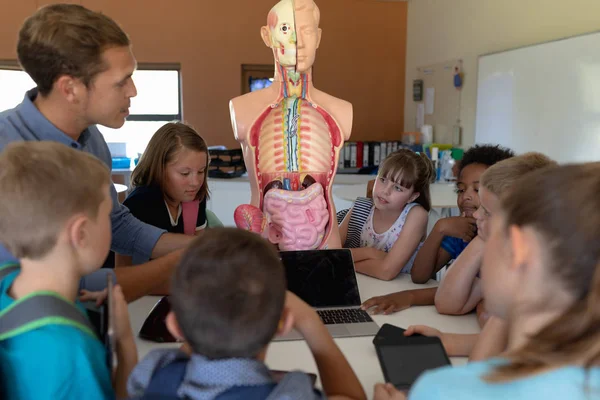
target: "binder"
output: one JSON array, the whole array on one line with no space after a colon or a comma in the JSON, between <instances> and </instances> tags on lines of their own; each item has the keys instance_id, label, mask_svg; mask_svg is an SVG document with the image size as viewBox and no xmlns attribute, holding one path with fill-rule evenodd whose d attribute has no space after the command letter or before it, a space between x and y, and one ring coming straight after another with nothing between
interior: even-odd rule
<instances>
[{"instance_id":1,"label":"binder","mask_svg":"<svg viewBox=\"0 0 600 400\"><path fill-rule=\"evenodd\" d=\"M364 143L362 142L357 142L357 159L356 164L357 168L363 168L364 166Z\"/></svg>"},{"instance_id":2,"label":"binder","mask_svg":"<svg viewBox=\"0 0 600 400\"><path fill-rule=\"evenodd\" d=\"M350 160L351 156L350 143L348 142L346 142L344 146L344 168L350 168Z\"/></svg>"}]
</instances>

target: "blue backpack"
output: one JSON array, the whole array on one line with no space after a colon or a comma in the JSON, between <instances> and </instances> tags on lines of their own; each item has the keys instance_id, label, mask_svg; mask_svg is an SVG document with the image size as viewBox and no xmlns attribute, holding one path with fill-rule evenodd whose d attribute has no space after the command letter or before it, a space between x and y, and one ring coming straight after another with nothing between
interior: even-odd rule
<instances>
[{"instance_id":1,"label":"blue backpack","mask_svg":"<svg viewBox=\"0 0 600 400\"><path fill-rule=\"evenodd\" d=\"M91 335L97 338L94 328L86 317L71 303L51 292L40 291L31 294L17 300L10 306L0 312L0 341L10 338L31 330L47 325L54 325L58 324L74 326L82 331ZM10 274L21 268L15 264L6 264L0 267L0 281Z\"/></svg>"},{"instance_id":2,"label":"blue backpack","mask_svg":"<svg viewBox=\"0 0 600 400\"><path fill-rule=\"evenodd\" d=\"M102 341L101 332L91 324L90 320L73 304L55 293L47 291L37 291L21 298L0 312L0 342L48 325L66 325L74 327L82 332ZM9 263L0 266L0 282L10 274L19 270L20 265ZM107 363L110 369L112 363L110 351L107 351ZM108 346L107 337L104 344Z\"/></svg>"}]
</instances>

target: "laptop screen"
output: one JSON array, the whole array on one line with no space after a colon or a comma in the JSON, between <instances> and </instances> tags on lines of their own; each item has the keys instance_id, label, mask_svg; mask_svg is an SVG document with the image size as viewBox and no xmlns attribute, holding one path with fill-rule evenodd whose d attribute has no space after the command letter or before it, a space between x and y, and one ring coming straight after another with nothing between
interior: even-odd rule
<instances>
[{"instance_id":1,"label":"laptop screen","mask_svg":"<svg viewBox=\"0 0 600 400\"><path fill-rule=\"evenodd\" d=\"M314 250L279 252L286 271L288 289L313 307L330 307L359 306L361 302L351 252L347 249L338 249L334 250Z\"/></svg>"}]
</instances>

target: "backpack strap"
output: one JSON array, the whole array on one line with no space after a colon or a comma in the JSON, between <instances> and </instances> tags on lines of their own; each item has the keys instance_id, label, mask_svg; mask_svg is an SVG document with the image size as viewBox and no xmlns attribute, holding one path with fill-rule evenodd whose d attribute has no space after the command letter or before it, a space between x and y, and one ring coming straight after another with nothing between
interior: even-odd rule
<instances>
[{"instance_id":1,"label":"backpack strap","mask_svg":"<svg viewBox=\"0 0 600 400\"><path fill-rule=\"evenodd\" d=\"M21 267L17 264L13 263L8 262L10 263L5 263L0 265L0 281L1 281L10 274L18 270Z\"/></svg>"},{"instance_id":2,"label":"backpack strap","mask_svg":"<svg viewBox=\"0 0 600 400\"><path fill-rule=\"evenodd\" d=\"M185 377L187 364L189 360L186 358L181 358L183 359L176 360L163 367L158 369L152 376L148 385L143 394L138 400L179 399L177 393L178 389L181 385Z\"/></svg>"},{"instance_id":3,"label":"backpack strap","mask_svg":"<svg viewBox=\"0 0 600 400\"><path fill-rule=\"evenodd\" d=\"M97 339L94 329L84 314L78 310L76 306L55 293L47 291L39 291L32 293L17 300L8 307L0 312L0 341L5 340L26 332L34 330L47 325L67 325L75 327Z\"/></svg>"},{"instance_id":4,"label":"backpack strap","mask_svg":"<svg viewBox=\"0 0 600 400\"><path fill-rule=\"evenodd\" d=\"M345 248L360 248L360 240L363 229L372 209L373 205L372 199L363 197L360 197L355 200L348 225L347 236L346 241L343 246Z\"/></svg>"}]
</instances>

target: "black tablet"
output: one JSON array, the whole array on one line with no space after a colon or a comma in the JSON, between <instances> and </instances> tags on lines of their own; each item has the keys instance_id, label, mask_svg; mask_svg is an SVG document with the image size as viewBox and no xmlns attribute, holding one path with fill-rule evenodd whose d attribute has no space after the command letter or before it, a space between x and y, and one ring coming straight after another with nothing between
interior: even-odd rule
<instances>
[{"instance_id":1,"label":"black tablet","mask_svg":"<svg viewBox=\"0 0 600 400\"><path fill-rule=\"evenodd\" d=\"M389 343L389 340L394 340L400 337L404 337L405 329L390 324L384 323L381 327L376 335L373 340L373 344L376 345L380 343Z\"/></svg>"},{"instance_id":2,"label":"black tablet","mask_svg":"<svg viewBox=\"0 0 600 400\"><path fill-rule=\"evenodd\" d=\"M391 383L400 390L408 390L421 374L428 370L444 366L450 365L450 361L445 351L439 338L435 337L417 336L411 336L407 337L399 334L380 336L380 339L374 341L377 354L386 382ZM388 334L393 329L387 329ZM400 329L395 332L400 333Z\"/></svg>"}]
</instances>

